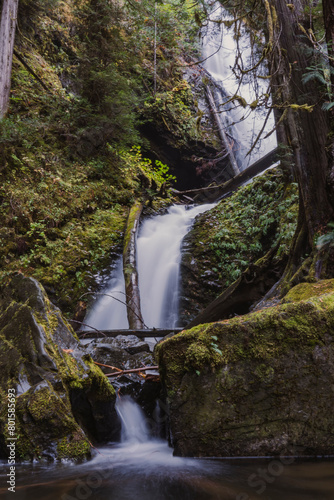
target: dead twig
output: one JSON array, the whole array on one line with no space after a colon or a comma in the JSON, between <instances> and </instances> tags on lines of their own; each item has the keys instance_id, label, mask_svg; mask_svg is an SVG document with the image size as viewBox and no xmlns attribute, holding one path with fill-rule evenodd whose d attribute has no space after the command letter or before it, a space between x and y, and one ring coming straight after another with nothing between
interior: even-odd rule
<instances>
[{"instance_id":1,"label":"dead twig","mask_svg":"<svg viewBox=\"0 0 334 500\"><path fill-rule=\"evenodd\" d=\"M91 326L85 323L81 322L77 320L72 319L68 321L71 322L77 323L92 329L93 330L99 333L104 337L106 337L106 336L102 331ZM85 335L89 333L91 332L87 332Z\"/></svg>"},{"instance_id":2,"label":"dead twig","mask_svg":"<svg viewBox=\"0 0 334 500\"><path fill-rule=\"evenodd\" d=\"M157 366L145 366L141 368L140 368L125 370L123 370L119 372L115 372L107 374L104 374L108 377L117 376L130 373L136 373L149 370L158 370L159 367Z\"/></svg>"},{"instance_id":3,"label":"dead twig","mask_svg":"<svg viewBox=\"0 0 334 500\"><path fill-rule=\"evenodd\" d=\"M96 365L109 368L115 370L119 371L117 372L122 372L123 370L116 367L110 365L104 364L99 363L93 360Z\"/></svg>"}]
</instances>

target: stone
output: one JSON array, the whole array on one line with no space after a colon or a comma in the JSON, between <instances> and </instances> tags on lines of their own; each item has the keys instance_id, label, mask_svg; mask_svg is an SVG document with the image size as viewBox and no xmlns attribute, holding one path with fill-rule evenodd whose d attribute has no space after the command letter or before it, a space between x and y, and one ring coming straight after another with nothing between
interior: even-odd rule
<instances>
[{"instance_id":1,"label":"stone","mask_svg":"<svg viewBox=\"0 0 334 500\"><path fill-rule=\"evenodd\" d=\"M172 440L177 456L255 456L290 455L332 455L334 451L334 436L332 431L334 424L333 400L334 380L334 299L333 280L300 285L291 290L282 304L232 319L210 324L199 325L161 342L156 348L163 386L167 390Z\"/></svg>"},{"instance_id":2,"label":"stone","mask_svg":"<svg viewBox=\"0 0 334 500\"><path fill-rule=\"evenodd\" d=\"M9 388L16 391L16 433L18 437L16 445L16 459L32 459L59 460L63 459L84 460L92 455L89 441L104 442L114 437L118 432L114 407L115 392L112 386L81 345L70 326L63 318L59 309L50 302L42 286L36 280L17 274L9 284L0 290L0 423L0 458L5 458L8 454L6 443L8 437L7 420L7 396Z\"/></svg>"}]
</instances>

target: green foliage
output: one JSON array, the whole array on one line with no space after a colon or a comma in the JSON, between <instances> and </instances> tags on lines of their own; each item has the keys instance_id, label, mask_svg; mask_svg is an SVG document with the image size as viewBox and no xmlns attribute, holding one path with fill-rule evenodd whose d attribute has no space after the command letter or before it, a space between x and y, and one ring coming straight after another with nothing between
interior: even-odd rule
<instances>
[{"instance_id":1,"label":"green foliage","mask_svg":"<svg viewBox=\"0 0 334 500\"><path fill-rule=\"evenodd\" d=\"M143 192L142 179L148 179L147 193L153 196L162 184L175 181L163 163L144 158L139 145L143 142L138 131L141 121L148 118L146 102L155 107L152 95L153 65L154 3L145 1L134 6L103 0L75 0L71 2L56 0L22 0L20 4L16 45L17 50L49 90L45 90L34 76L14 56L13 67L10 112L0 124L0 281L4 281L15 270L37 278L54 290L66 312L74 308L76 299L88 288L96 286L96 274L110 262L110 252L119 249L128 205ZM171 109L170 117L180 121L180 136L191 121L191 91L181 77L176 62L182 51L193 43L195 35L191 18L194 8L185 9L182 2L171 0L157 8L158 38L158 88L162 95L167 91L166 106ZM158 112L154 118L162 119Z\"/></svg>"},{"instance_id":2,"label":"green foliage","mask_svg":"<svg viewBox=\"0 0 334 500\"><path fill-rule=\"evenodd\" d=\"M221 201L217 206L202 216L195 224L193 232L196 243L193 253L199 267L198 272L205 276L209 265L210 275L208 279L213 280L211 270L223 289L232 284L251 263L259 259L272 247L278 245L277 258L288 255L291 242L296 226L298 210L298 190L296 184L285 185L283 173L278 169L273 169L256 178L249 184L241 188L229 198Z\"/></svg>"},{"instance_id":3,"label":"green foliage","mask_svg":"<svg viewBox=\"0 0 334 500\"><path fill-rule=\"evenodd\" d=\"M322 235L317 238L316 245L319 250L320 250L325 247L333 247L334 245L334 222L330 222L327 226L329 230L327 233Z\"/></svg>"},{"instance_id":4,"label":"green foliage","mask_svg":"<svg viewBox=\"0 0 334 500\"><path fill-rule=\"evenodd\" d=\"M195 115L191 110L194 105L193 100L193 96L189 84L183 79L177 81L172 89L162 92L158 92L155 97L148 97L144 103L144 116L149 120L162 121L168 129L178 141L179 146L183 144L190 139L197 139L198 134L198 130L196 126L196 119Z\"/></svg>"},{"instance_id":5,"label":"green foliage","mask_svg":"<svg viewBox=\"0 0 334 500\"><path fill-rule=\"evenodd\" d=\"M236 280L249 263L262 256L268 249L268 245L275 245L284 232L293 233L295 226L295 215L293 211L287 218L287 225L292 223L292 227L283 231L279 226L280 219L297 200L296 188L293 195L284 200L284 185L280 184L278 177L267 175L267 179L264 183L262 179L256 180L231 197L227 202L223 202L217 207L215 216L219 230L211 235L210 247L215 253L217 261L217 270L226 286Z\"/></svg>"},{"instance_id":6,"label":"green foliage","mask_svg":"<svg viewBox=\"0 0 334 500\"><path fill-rule=\"evenodd\" d=\"M129 150L119 150L118 154L123 163L127 175L136 176L142 172L150 182L154 181L159 187L165 183L170 183L176 180L176 177L168 173L170 168L157 159L153 164L151 159L143 158L140 146L134 146ZM108 147L112 150L111 146Z\"/></svg>"}]
</instances>

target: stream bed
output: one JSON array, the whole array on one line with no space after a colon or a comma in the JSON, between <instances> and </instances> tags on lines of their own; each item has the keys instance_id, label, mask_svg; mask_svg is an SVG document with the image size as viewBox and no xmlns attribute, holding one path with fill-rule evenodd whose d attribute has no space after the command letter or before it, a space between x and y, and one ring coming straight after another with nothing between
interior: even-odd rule
<instances>
[{"instance_id":1,"label":"stream bed","mask_svg":"<svg viewBox=\"0 0 334 500\"><path fill-rule=\"evenodd\" d=\"M6 467L2 467L0 495L1 500L12 498L19 500L82 500L90 498L97 500L237 500L332 500L334 491L334 460L311 460L305 461L289 458L290 465L283 465L279 459L268 460L254 459L219 459L185 459L172 456L172 451L164 441L153 441L145 443L122 444L101 448L93 460L85 464L79 465L60 464L52 466L48 465L21 465L17 467L17 483L15 495L7 491L5 484Z\"/></svg>"},{"instance_id":2,"label":"stream bed","mask_svg":"<svg viewBox=\"0 0 334 500\"><path fill-rule=\"evenodd\" d=\"M85 500L91 498L95 500L287 500L332 500L334 489L334 460L309 460L305 461L292 457L265 459L199 459L175 457L167 442L152 436L153 425L140 408L129 396L117 397L116 408L122 427L121 442L95 449L95 456L91 461L81 464L60 463L56 465L24 464L17 466L15 500ZM6 472L8 468L3 466L0 475L0 500L12 498L6 487Z\"/></svg>"}]
</instances>

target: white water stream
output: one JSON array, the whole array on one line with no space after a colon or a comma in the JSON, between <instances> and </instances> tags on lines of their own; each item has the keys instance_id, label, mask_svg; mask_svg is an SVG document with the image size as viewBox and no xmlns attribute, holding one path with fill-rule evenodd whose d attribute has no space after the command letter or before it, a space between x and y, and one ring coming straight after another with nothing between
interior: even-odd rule
<instances>
[{"instance_id":1,"label":"white water stream","mask_svg":"<svg viewBox=\"0 0 334 500\"><path fill-rule=\"evenodd\" d=\"M215 204L207 204L190 208L183 205L175 205L169 208L167 213L147 219L142 223L137 240L137 263L142 314L145 323L148 327L163 328L173 328L177 326L178 318L179 294L179 275L181 256L181 242L189 230L196 216L210 209ZM114 329L128 329L128 323L126 314L125 297L124 292L125 288L122 267L122 260L120 259L115 267L113 275L103 295L96 302L87 316L85 323L95 328L103 330Z\"/></svg>"},{"instance_id":2,"label":"white water stream","mask_svg":"<svg viewBox=\"0 0 334 500\"><path fill-rule=\"evenodd\" d=\"M128 396L118 396L115 407L118 415L121 421L121 443L143 443L150 440L149 431L144 413L138 405Z\"/></svg>"},{"instance_id":3,"label":"white water stream","mask_svg":"<svg viewBox=\"0 0 334 500\"><path fill-rule=\"evenodd\" d=\"M204 205L191 208L177 205L170 207L167 214L145 220L140 228L137 244L137 263L142 314L145 324L151 328L175 328L178 323L179 289L179 273L181 257L181 246L182 240L190 228L196 215L208 210L212 205ZM203 55L206 59L203 65L217 83L214 96L218 110L224 109L222 105L227 96L239 94L250 104L256 99L256 95L266 90L264 85L257 80L245 80L240 84L232 69L234 65L237 46L233 31L217 21L230 19L229 15L217 1L213 7L208 25L202 37ZM230 110L219 113L224 129L230 130L231 144L233 143L232 135L237 141L233 148L239 167L242 170L255 161L276 147L275 133L261 142L251 155L245 157L263 125L266 113L258 109L251 111L248 105L245 109L232 103L227 105ZM108 296L102 296L96 303L84 322L98 329L128 329L125 301L122 262L120 258L107 288L104 292ZM253 63L249 36L243 26L240 27L242 35L238 44L243 56L244 67ZM272 115L266 126L266 133L274 127L274 120Z\"/></svg>"},{"instance_id":4,"label":"white water stream","mask_svg":"<svg viewBox=\"0 0 334 500\"><path fill-rule=\"evenodd\" d=\"M125 285L123 273L123 261L121 257L117 262L111 278L106 288L102 291L103 295L94 303L93 307L85 319L86 324L94 328L102 330L115 329L129 329L125 303Z\"/></svg>"},{"instance_id":5,"label":"white water stream","mask_svg":"<svg viewBox=\"0 0 334 500\"><path fill-rule=\"evenodd\" d=\"M147 326L159 328L173 328L177 326L178 318L179 294L179 276L181 256L181 242L189 230L196 216L210 209L215 204L208 204L189 208L183 205L175 205L170 207L167 214L148 219L142 224L137 241L137 256L142 315Z\"/></svg>"},{"instance_id":6,"label":"white water stream","mask_svg":"<svg viewBox=\"0 0 334 500\"><path fill-rule=\"evenodd\" d=\"M256 100L257 96L267 92L265 81L247 74L241 83L233 71L238 47L233 28L227 28L220 20L227 21L232 19L231 15L217 2L215 2L212 8L208 25L202 32L202 55L205 60L203 65L222 90L215 93L216 103L223 125L237 141L238 144L233 146L240 170L243 170L269 152L277 146L275 133L260 142L251 154L246 156L262 127L268 110L262 110L256 107L253 111L249 106L245 108L239 105L231 103L223 106L223 102L235 94L239 95L244 98L248 105ZM239 49L242 55L244 69L251 68L255 63L252 54L250 36L242 24L240 30ZM265 127L263 136L274 128L274 118L272 112ZM266 68L262 66L261 71L266 75ZM225 109L229 111L221 111Z\"/></svg>"}]
</instances>

